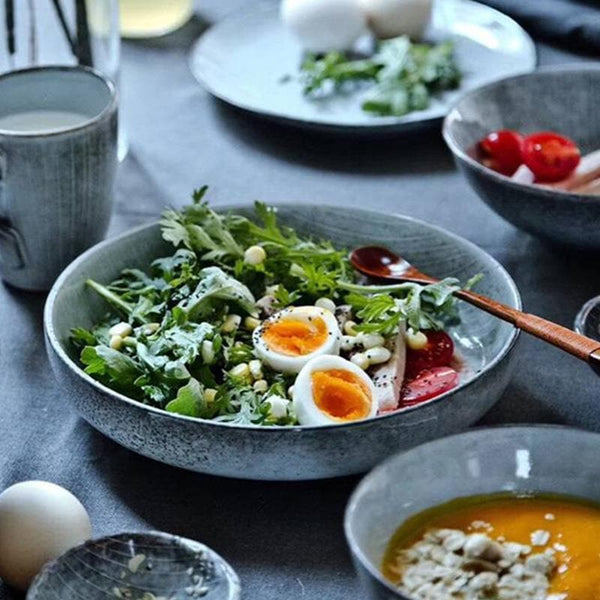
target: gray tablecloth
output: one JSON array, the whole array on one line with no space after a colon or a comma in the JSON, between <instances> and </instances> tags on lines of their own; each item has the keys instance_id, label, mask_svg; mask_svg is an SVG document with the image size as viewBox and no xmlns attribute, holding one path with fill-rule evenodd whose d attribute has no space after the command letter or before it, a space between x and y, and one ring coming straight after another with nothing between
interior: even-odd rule
<instances>
[{"instance_id":1,"label":"gray tablecloth","mask_svg":"<svg viewBox=\"0 0 600 600\"><path fill-rule=\"evenodd\" d=\"M210 198L216 203L249 201L258 198L268 202L320 201L344 206L368 206L376 210L403 213L432 222L472 240L500 260L517 281L526 309L569 326L582 302L600 292L600 275L593 257L570 254L547 247L505 223L482 204L458 173L437 131L375 143L363 141L355 143L301 133L256 120L217 103L194 82L187 65L188 48L201 29L196 22L177 34L152 43L125 43L123 50L123 112L131 143L130 153L119 172L116 212L110 235L156 218L163 206L185 204L193 187L210 183ZM97 535L136 529L159 529L201 540L223 554L238 570L245 588L244 598L255 600L358 600L362 598L343 539L342 518L346 499L358 479L292 484L242 482L202 476L167 467L129 452L95 432L68 407L46 359L42 329L43 296L18 292L0 285L0 489L23 479L39 478L54 481L72 490L89 509ZM600 430L599 381L586 366L548 346L522 336L516 373L500 404L485 418L486 423L537 421L568 424ZM203 0L198 12L209 22L235 7L233 1ZM541 64L575 60L566 54L541 46ZM0 586L0 600L16 597Z\"/></svg>"}]
</instances>

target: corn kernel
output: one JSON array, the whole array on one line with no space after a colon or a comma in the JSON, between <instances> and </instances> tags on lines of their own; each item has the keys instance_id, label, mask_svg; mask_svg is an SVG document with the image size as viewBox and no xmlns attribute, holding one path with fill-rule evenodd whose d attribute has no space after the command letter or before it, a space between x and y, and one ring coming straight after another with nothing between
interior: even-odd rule
<instances>
[{"instance_id":1,"label":"corn kernel","mask_svg":"<svg viewBox=\"0 0 600 600\"><path fill-rule=\"evenodd\" d=\"M244 263L251 265L258 265L264 262L267 255L265 250L261 246L255 245L247 248L244 254Z\"/></svg>"},{"instance_id":2,"label":"corn kernel","mask_svg":"<svg viewBox=\"0 0 600 600\"><path fill-rule=\"evenodd\" d=\"M356 324L353 320L349 320L344 323L343 329L345 334L353 336L357 335L357 332L355 328Z\"/></svg>"},{"instance_id":3,"label":"corn kernel","mask_svg":"<svg viewBox=\"0 0 600 600\"><path fill-rule=\"evenodd\" d=\"M415 332L410 328L406 333L406 342L409 348L413 350L421 350L425 348L428 342L427 336L420 331Z\"/></svg>"},{"instance_id":4,"label":"corn kernel","mask_svg":"<svg viewBox=\"0 0 600 600\"><path fill-rule=\"evenodd\" d=\"M262 324L260 320L256 318L251 316L247 316L244 320L244 326L246 330L252 331Z\"/></svg>"},{"instance_id":5,"label":"corn kernel","mask_svg":"<svg viewBox=\"0 0 600 600\"><path fill-rule=\"evenodd\" d=\"M315 303L315 306L329 311L333 313L335 313L336 307L335 303L330 299L325 297L321 297L323 298L319 298Z\"/></svg>"},{"instance_id":6,"label":"corn kernel","mask_svg":"<svg viewBox=\"0 0 600 600\"><path fill-rule=\"evenodd\" d=\"M117 335L112 335L110 338L109 347L115 350L120 350L123 344L123 339L121 336Z\"/></svg>"},{"instance_id":7,"label":"corn kernel","mask_svg":"<svg viewBox=\"0 0 600 600\"><path fill-rule=\"evenodd\" d=\"M116 324L110 328L108 332L109 336L113 337L114 336L118 336L124 338L130 335L133 331L132 327L129 323L123 322L119 322L121 323Z\"/></svg>"},{"instance_id":8,"label":"corn kernel","mask_svg":"<svg viewBox=\"0 0 600 600\"><path fill-rule=\"evenodd\" d=\"M225 333L231 333L235 331L239 326L242 319L240 315L234 314L229 314L221 327L221 331Z\"/></svg>"},{"instance_id":9,"label":"corn kernel","mask_svg":"<svg viewBox=\"0 0 600 600\"><path fill-rule=\"evenodd\" d=\"M206 388L204 391L204 397L205 401L210 403L214 401L217 393L217 390L213 388Z\"/></svg>"}]
</instances>

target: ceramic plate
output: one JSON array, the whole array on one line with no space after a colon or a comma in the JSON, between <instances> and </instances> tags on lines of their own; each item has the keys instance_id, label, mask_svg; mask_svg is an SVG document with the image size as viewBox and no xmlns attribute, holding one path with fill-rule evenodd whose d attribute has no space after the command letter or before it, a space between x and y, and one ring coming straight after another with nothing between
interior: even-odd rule
<instances>
[{"instance_id":1,"label":"ceramic plate","mask_svg":"<svg viewBox=\"0 0 600 600\"><path fill-rule=\"evenodd\" d=\"M497 401L509 380L517 331L510 325L464 303L459 303L461 324L451 329L456 345L471 370L458 387L424 404L364 421L328 426L263 427L254 425L236 425L178 415L139 403L102 385L83 371L69 339L71 327L88 327L106 312L104 301L84 284L88 277L103 283L113 281L124 268L147 268L153 259L172 254L173 248L161 239L158 224L146 226L100 244L83 254L64 271L55 284L46 303L45 324L50 360L65 396L86 420L109 437L137 452L164 462L200 472L252 479L288 480L324 478L364 472L395 451L462 429L475 422ZM463 282L476 273L484 275L476 290L511 306L520 307L520 298L513 281L500 264L475 245L437 227L405 217L349 208L308 204L295 206L278 206L279 222L295 228L300 233L332 240L337 246L348 248L375 243L389 247L434 276L454 276ZM254 213L249 206L236 206L231 211L248 216Z\"/></svg>"},{"instance_id":2,"label":"ceramic plate","mask_svg":"<svg viewBox=\"0 0 600 600\"><path fill-rule=\"evenodd\" d=\"M125 533L89 541L69 551L44 567L29 589L27 600L108 600L112 598L135 600L187 600L195 598L206 600L240 600L240 581L231 567L216 553L204 545L194 541L160 532L145 533Z\"/></svg>"},{"instance_id":3,"label":"ceramic plate","mask_svg":"<svg viewBox=\"0 0 600 600\"><path fill-rule=\"evenodd\" d=\"M532 40L516 22L496 10L470 0L448 0L437 3L427 40L433 43L453 38L463 79L460 89L445 93L433 99L429 108L400 117L381 117L370 115L361 109L361 93L333 96L327 99L311 100L304 96L297 76L302 57L302 50L280 21L277 4L259 4L250 9L236 13L220 22L203 35L192 50L190 61L193 74L212 94L233 105L267 117L315 128L352 130L370 134L401 131L430 124L443 118L459 94L496 79L533 70L536 64L536 52Z\"/></svg>"}]
</instances>

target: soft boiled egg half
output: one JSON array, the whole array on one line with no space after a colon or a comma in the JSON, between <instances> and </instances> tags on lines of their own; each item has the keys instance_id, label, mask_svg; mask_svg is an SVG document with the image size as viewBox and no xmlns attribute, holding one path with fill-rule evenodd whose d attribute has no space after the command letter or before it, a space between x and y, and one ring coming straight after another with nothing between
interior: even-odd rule
<instances>
[{"instance_id":1,"label":"soft boiled egg half","mask_svg":"<svg viewBox=\"0 0 600 600\"><path fill-rule=\"evenodd\" d=\"M303 306L299 307L290 307L279 312L268 319L258 328L253 332L253 342L256 354L261 360L274 370L286 373L298 373L308 361L317 356L328 354L339 354L341 339L341 334L337 320L333 313L326 309L314 306Z\"/></svg>"},{"instance_id":2,"label":"soft boiled egg half","mask_svg":"<svg viewBox=\"0 0 600 600\"><path fill-rule=\"evenodd\" d=\"M303 368L297 377L293 389L293 407L300 424L309 426L339 424L362 420L375 416L378 409L374 385L371 379L361 368L339 356L326 356L313 357Z\"/></svg>"}]
</instances>

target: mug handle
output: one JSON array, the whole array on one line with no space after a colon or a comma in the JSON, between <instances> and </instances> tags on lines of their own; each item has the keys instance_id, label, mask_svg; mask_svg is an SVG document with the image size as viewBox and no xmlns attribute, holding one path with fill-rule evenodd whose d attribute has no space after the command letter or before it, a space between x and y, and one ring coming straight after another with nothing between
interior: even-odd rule
<instances>
[{"instance_id":1,"label":"mug handle","mask_svg":"<svg viewBox=\"0 0 600 600\"><path fill-rule=\"evenodd\" d=\"M5 187L7 164L6 155L0 147L0 265L13 269L21 269L26 265L24 245L21 237L17 230L12 227L7 216L7 205Z\"/></svg>"}]
</instances>

